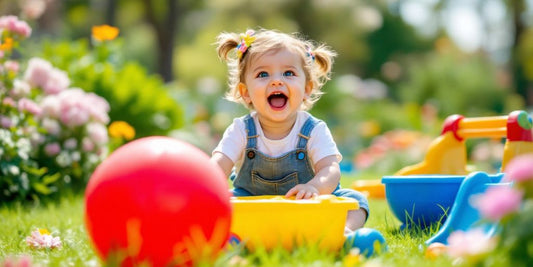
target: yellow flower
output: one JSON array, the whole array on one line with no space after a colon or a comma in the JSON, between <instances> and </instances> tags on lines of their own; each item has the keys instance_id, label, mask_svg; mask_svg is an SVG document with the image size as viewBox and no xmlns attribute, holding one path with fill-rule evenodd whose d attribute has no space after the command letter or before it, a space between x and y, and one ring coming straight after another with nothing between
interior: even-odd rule
<instances>
[{"instance_id":1,"label":"yellow flower","mask_svg":"<svg viewBox=\"0 0 533 267\"><path fill-rule=\"evenodd\" d=\"M363 257L359 252L359 249L353 249L343 258L342 262L344 267L349 267L356 266L362 262L364 258Z\"/></svg>"},{"instance_id":2,"label":"yellow flower","mask_svg":"<svg viewBox=\"0 0 533 267\"><path fill-rule=\"evenodd\" d=\"M8 37L3 41L5 42L1 43L0 44L0 50L3 51L11 51L13 47L13 39Z\"/></svg>"},{"instance_id":3,"label":"yellow flower","mask_svg":"<svg viewBox=\"0 0 533 267\"><path fill-rule=\"evenodd\" d=\"M101 25L99 26L93 26L92 29L92 35L95 40L102 41L111 40L115 39L118 35L120 30L116 27L111 26L107 25Z\"/></svg>"},{"instance_id":4,"label":"yellow flower","mask_svg":"<svg viewBox=\"0 0 533 267\"><path fill-rule=\"evenodd\" d=\"M110 124L108 128L109 134L111 137L118 138L123 138L126 140L130 140L134 138L135 134L135 129L125 121L115 121Z\"/></svg>"},{"instance_id":5,"label":"yellow flower","mask_svg":"<svg viewBox=\"0 0 533 267\"><path fill-rule=\"evenodd\" d=\"M38 229L38 230L41 235L50 235L50 233L47 229L41 228Z\"/></svg>"}]
</instances>

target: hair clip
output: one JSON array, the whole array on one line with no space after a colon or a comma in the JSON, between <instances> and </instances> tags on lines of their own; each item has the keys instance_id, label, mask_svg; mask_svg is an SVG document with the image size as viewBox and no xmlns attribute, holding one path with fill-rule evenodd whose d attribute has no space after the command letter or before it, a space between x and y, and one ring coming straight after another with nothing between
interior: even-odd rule
<instances>
[{"instance_id":1,"label":"hair clip","mask_svg":"<svg viewBox=\"0 0 533 267\"><path fill-rule=\"evenodd\" d=\"M310 46L305 46L307 47L307 51L306 52L308 57L309 57L313 60L311 61L315 61L315 55Z\"/></svg>"},{"instance_id":2,"label":"hair clip","mask_svg":"<svg viewBox=\"0 0 533 267\"><path fill-rule=\"evenodd\" d=\"M242 58L244 54L251 45L255 40L256 39L254 30L247 30L245 34L241 33L240 36L241 39L240 42L236 48L237 52L237 56L240 60Z\"/></svg>"}]
</instances>

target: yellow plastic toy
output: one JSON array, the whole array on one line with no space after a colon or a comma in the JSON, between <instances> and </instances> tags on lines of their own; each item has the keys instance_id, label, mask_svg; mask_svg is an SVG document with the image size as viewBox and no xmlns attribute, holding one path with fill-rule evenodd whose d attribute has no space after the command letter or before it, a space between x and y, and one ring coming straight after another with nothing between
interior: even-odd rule
<instances>
[{"instance_id":1,"label":"yellow plastic toy","mask_svg":"<svg viewBox=\"0 0 533 267\"><path fill-rule=\"evenodd\" d=\"M371 180L358 180L353 182L351 186L351 188L360 192L366 196L368 198L377 198L381 199L385 198L385 188L380 179L379 180L373 179Z\"/></svg>"},{"instance_id":2,"label":"yellow plastic toy","mask_svg":"<svg viewBox=\"0 0 533 267\"><path fill-rule=\"evenodd\" d=\"M317 245L319 249L329 251L339 251L342 247L345 240L344 229L348 210L359 209L358 201L350 198L338 197L331 195L321 195L311 199L303 200L297 200L280 196L231 197L231 202L233 206L231 232L239 237L249 250L255 250L260 247L269 250L279 247L290 250L299 245Z\"/></svg>"},{"instance_id":3,"label":"yellow plastic toy","mask_svg":"<svg viewBox=\"0 0 533 267\"><path fill-rule=\"evenodd\" d=\"M442 131L440 136L431 143L428 149L424 160L417 164L405 167L398 171L394 176L403 175L432 174L463 175L468 174L465 139L485 137L486 138L501 138L506 137L506 142L502 159L502 173L507 163L513 158L521 154L533 152L533 140L531 140L532 121L525 111L513 111L507 116L482 117L474 118L465 118L460 115L454 115L450 116L445 120ZM380 198L384 198L385 186L379 181L366 180L354 182L351 187L356 190L363 192L368 192L368 197Z\"/></svg>"},{"instance_id":4,"label":"yellow plastic toy","mask_svg":"<svg viewBox=\"0 0 533 267\"><path fill-rule=\"evenodd\" d=\"M507 116L486 117L474 118L465 118L459 115L452 115L445 120L443 129L441 135L431 143L424 160L420 163L405 167L394 175L439 174L463 175L468 173L466 166L467 161L466 150L464 139L484 137L499 138L506 137L506 142L502 159L502 172L504 172L506 164L513 158L521 154L533 152L533 140L531 140L531 135L532 123L525 111L514 111Z\"/></svg>"}]
</instances>

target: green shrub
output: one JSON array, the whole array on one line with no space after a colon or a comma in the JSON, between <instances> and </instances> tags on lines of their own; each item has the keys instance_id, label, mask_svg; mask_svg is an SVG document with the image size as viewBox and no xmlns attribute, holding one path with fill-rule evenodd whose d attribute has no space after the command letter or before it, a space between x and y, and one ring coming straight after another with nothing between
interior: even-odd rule
<instances>
[{"instance_id":1,"label":"green shrub","mask_svg":"<svg viewBox=\"0 0 533 267\"><path fill-rule=\"evenodd\" d=\"M43 57L48 59L60 68L68 71L72 81L72 85L95 93L105 98L110 103L111 109L109 114L112 121L126 121L135 128L138 137L154 135L165 135L171 130L183 126L183 108L172 96L170 90L157 75L150 75L140 64L133 62L123 62L120 51L122 46L120 41L98 45L91 51L87 40L79 40L74 42L63 42L55 43L48 41L43 44Z\"/></svg>"},{"instance_id":2,"label":"green shrub","mask_svg":"<svg viewBox=\"0 0 533 267\"><path fill-rule=\"evenodd\" d=\"M78 88L69 87L70 81L67 73L52 66L48 61L38 58L32 58L26 62L22 56L22 51L17 50L19 43L30 35L31 29L26 23L13 16L0 17L0 172L0 202L32 200L36 201L67 189L80 192L84 187L90 175L99 162L106 156L109 139L106 126L109 121L109 105L106 100L92 93L88 93Z\"/></svg>"}]
</instances>

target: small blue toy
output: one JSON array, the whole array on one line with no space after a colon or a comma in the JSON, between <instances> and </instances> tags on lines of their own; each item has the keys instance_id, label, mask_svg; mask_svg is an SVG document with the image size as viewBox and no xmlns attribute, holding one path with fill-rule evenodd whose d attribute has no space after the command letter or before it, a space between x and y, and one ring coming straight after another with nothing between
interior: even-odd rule
<instances>
[{"instance_id":1,"label":"small blue toy","mask_svg":"<svg viewBox=\"0 0 533 267\"><path fill-rule=\"evenodd\" d=\"M238 235L234 233L230 233L230 235L228 239L228 245L233 246L237 246L241 243L241 239Z\"/></svg>"},{"instance_id":2,"label":"small blue toy","mask_svg":"<svg viewBox=\"0 0 533 267\"><path fill-rule=\"evenodd\" d=\"M378 231L374 229L368 228L360 228L347 236L344 247L347 251L353 248L358 248L361 254L368 258L376 253L380 253L386 251L387 247L385 239L382 234Z\"/></svg>"}]
</instances>

